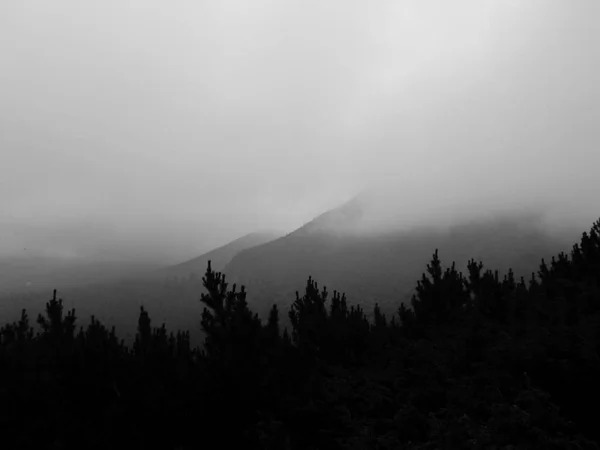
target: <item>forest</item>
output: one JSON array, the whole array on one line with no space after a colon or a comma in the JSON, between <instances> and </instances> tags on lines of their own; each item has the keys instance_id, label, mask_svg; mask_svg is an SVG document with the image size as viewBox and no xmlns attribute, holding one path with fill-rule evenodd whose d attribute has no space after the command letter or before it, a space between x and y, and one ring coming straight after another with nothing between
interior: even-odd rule
<instances>
[{"instance_id":1,"label":"forest","mask_svg":"<svg viewBox=\"0 0 600 450\"><path fill-rule=\"evenodd\" d=\"M67 310L55 291L43 314L32 320L26 310L0 329L0 426L3 448L167 449L224 448L276 449L497 449L599 449L600 434L596 415L600 397L600 219L568 250L540 263L538 272L517 280L511 269L505 275L471 258L466 275L456 269L456 263L444 266L437 249L417 285L409 306L399 301L394 315L383 314L378 303L368 315L359 302L350 302L344 293L329 289L310 276L287 312L273 305L265 322L248 306L246 287L228 283L225 274L212 269L210 260L202 281L205 292L197 293L204 312L199 319L205 340L201 346L191 345L190 330L168 330L140 306L137 333L127 344L114 325L93 318L80 319L74 309Z\"/></svg>"}]
</instances>

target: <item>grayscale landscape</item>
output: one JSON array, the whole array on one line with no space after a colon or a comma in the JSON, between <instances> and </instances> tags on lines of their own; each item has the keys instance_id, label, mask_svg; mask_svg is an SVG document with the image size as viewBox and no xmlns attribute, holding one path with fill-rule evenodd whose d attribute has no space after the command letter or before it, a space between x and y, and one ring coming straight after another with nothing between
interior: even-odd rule
<instances>
[{"instance_id":1,"label":"grayscale landscape","mask_svg":"<svg viewBox=\"0 0 600 450\"><path fill-rule=\"evenodd\" d=\"M600 438L590 418L576 411L576 399L600 400L600 393L590 380L600 374L600 230L596 222L600 216L600 3L593 0L317 1L228 0L203 2L32 0L7 0L0 6L0 400L23 412L31 404L37 415L7 439L10 448L119 448L196 448L190 425L196 419L223 446L278 449L425 448L506 449L599 448ZM365 406L349 397L361 377L368 379ZM216 430L227 419L237 431L226 437ZM209 405L195 416L188 401ZM442 376L418 384L437 369ZM72 412L91 410L89 421ZM70 437L57 423L77 431ZM122 424L136 415L131 430Z\"/></svg>"}]
</instances>

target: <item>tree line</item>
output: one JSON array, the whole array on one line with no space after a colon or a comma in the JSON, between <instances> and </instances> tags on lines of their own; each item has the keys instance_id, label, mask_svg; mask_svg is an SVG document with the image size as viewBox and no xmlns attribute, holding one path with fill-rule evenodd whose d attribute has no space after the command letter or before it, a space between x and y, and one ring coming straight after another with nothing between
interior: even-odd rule
<instances>
[{"instance_id":1,"label":"tree line","mask_svg":"<svg viewBox=\"0 0 600 450\"><path fill-rule=\"evenodd\" d=\"M66 311L56 292L36 320L39 330L35 331L24 309L19 320L0 328L0 442L9 444L8 448L138 448L185 449L232 445L260 449L566 449L598 449L597 409L600 396L600 219L567 254L562 252L548 262L541 260L539 271L517 281L512 271L502 276L477 261L469 261L467 275L458 272L453 264L445 269L436 250L416 288L410 305L400 304L396 314L388 318L376 304L370 321L359 304L350 304L344 293L328 291L309 276L302 296L299 292L287 315L291 327L280 329L280 310L274 304L265 323L248 307L245 288L227 284L225 274L213 271L209 262L203 280L201 327L206 336L202 347L191 346L189 331L168 331L165 326L154 326L148 312L140 307L137 333L131 346L119 338L115 329L92 317L86 327L78 326L75 310Z\"/></svg>"}]
</instances>

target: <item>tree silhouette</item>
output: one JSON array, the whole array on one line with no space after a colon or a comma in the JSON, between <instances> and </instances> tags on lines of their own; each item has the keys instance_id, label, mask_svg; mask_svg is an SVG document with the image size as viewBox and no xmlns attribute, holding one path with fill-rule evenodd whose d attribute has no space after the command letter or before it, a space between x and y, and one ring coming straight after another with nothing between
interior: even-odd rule
<instances>
[{"instance_id":1,"label":"tree silhouette","mask_svg":"<svg viewBox=\"0 0 600 450\"><path fill-rule=\"evenodd\" d=\"M95 316L75 333L77 320L74 309L63 315L63 302L54 295L36 321L40 331L36 334L25 309L18 320L0 327L0 422L3 428L3 445L8 448L194 448L216 442L227 447L287 449L312 448L344 449L365 448L469 448L598 449L599 432L593 410L600 401L600 278L600 220L569 252L556 255L527 280L510 270L502 277L470 258L466 278L453 266L443 269L436 250L412 297L412 309L402 302L389 320L376 302L371 323L359 303L350 304L345 294L320 288L309 276L302 298L298 293L288 313L292 328L280 330L280 307L272 304L265 325L249 307L244 288L228 287L223 274L212 271L210 261L202 281L206 292L199 295L203 310L200 324L206 336L202 348L191 348L189 331L169 331L164 324L153 328L149 311L141 306L135 340L130 348L118 337L116 328L103 325Z\"/></svg>"}]
</instances>

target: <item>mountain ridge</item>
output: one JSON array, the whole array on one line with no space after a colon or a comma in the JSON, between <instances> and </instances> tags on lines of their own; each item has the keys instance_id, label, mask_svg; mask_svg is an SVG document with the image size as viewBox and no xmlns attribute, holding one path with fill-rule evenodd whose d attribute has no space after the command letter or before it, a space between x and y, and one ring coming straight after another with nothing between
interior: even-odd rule
<instances>
[{"instance_id":1,"label":"mountain ridge","mask_svg":"<svg viewBox=\"0 0 600 450\"><path fill-rule=\"evenodd\" d=\"M458 269L466 273L467 262L472 257L505 274L511 267L516 275L528 278L538 269L541 257L549 257L573 241L577 236L557 236L544 230L542 212L535 210L523 210L482 215L450 225L425 224L421 227L398 228L396 232L392 227L382 233L361 233L354 225L366 216L358 195L347 202L322 214L296 230L279 239L259 245L237 254L222 268L229 282L246 286L249 305L264 319L273 303L284 309L288 309L295 297L295 291L302 291L307 278L311 276L322 286L349 294L353 302L362 303L368 314L377 301L385 312L394 313L401 302L409 302L416 283L437 247L444 267L450 266L454 260Z\"/></svg>"},{"instance_id":2,"label":"mountain ridge","mask_svg":"<svg viewBox=\"0 0 600 450\"><path fill-rule=\"evenodd\" d=\"M214 270L221 271L230 260L238 253L245 250L277 239L281 237L282 233L277 231L269 230L262 230L260 231L252 232L242 236L219 247L213 249L201 255L178 264L159 269L155 274L170 277L185 277L191 274L195 276L202 277L206 270L209 259Z\"/></svg>"}]
</instances>

